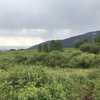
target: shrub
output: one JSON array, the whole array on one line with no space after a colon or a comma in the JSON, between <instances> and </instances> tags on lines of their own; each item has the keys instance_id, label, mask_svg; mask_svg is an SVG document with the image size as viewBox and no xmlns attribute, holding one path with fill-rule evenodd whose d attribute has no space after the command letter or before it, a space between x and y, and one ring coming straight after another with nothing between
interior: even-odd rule
<instances>
[{"instance_id":1,"label":"shrub","mask_svg":"<svg viewBox=\"0 0 100 100\"><path fill-rule=\"evenodd\" d=\"M71 67L74 67L87 68L91 67L95 65L94 60L95 62L95 56L96 55L92 54L83 53L83 54L76 56L75 56L70 60L68 64L70 68Z\"/></svg>"},{"instance_id":2,"label":"shrub","mask_svg":"<svg viewBox=\"0 0 100 100\"><path fill-rule=\"evenodd\" d=\"M100 46L96 44L86 43L80 46L80 50L84 51L82 52L87 52L97 54L100 52Z\"/></svg>"},{"instance_id":3,"label":"shrub","mask_svg":"<svg viewBox=\"0 0 100 100\"><path fill-rule=\"evenodd\" d=\"M15 63L24 63L27 59L27 57L23 56L15 56L15 57L12 61Z\"/></svg>"},{"instance_id":4,"label":"shrub","mask_svg":"<svg viewBox=\"0 0 100 100\"><path fill-rule=\"evenodd\" d=\"M43 62L48 66L55 67L57 66L62 67L66 66L67 63L66 58L64 55L65 54L61 54L63 53L56 51L54 51L49 54L48 55L46 61Z\"/></svg>"},{"instance_id":5,"label":"shrub","mask_svg":"<svg viewBox=\"0 0 100 100\"><path fill-rule=\"evenodd\" d=\"M33 57L28 57L28 58L26 62L26 64L40 64L41 65L42 64L43 65L47 59L47 53L41 52L43 53L37 53L32 56Z\"/></svg>"}]
</instances>

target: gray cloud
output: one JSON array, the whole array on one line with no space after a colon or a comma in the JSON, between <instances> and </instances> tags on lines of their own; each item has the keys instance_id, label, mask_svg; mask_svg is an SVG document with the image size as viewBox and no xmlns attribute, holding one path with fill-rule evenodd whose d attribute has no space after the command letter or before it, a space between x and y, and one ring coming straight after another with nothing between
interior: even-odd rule
<instances>
[{"instance_id":1,"label":"gray cloud","mask_svg":"<svg viewBox=\"0 0 100 100\"><path fill-rule=\"evenodd\" d=\"M29 35L35 37L40 37L45 39L58 38L64 38L68 36L68 34L62 34L64 30L71 30L70 31L70 32L77 33L100 29L100 19L99 21L100 15L100 1L98 0L0 0L0 35L8 36L9 35L16 35L14 36L20 35L24 35L22 36ZM68 32L66 31L66 33L69 33L69 31ZM41 31L38 30L40 29ZM24 33L23 31L24 29ZM44 30L46 31L43 31ZM44 32L46 33L43 33Z\"/></svg>"}]
</instances>

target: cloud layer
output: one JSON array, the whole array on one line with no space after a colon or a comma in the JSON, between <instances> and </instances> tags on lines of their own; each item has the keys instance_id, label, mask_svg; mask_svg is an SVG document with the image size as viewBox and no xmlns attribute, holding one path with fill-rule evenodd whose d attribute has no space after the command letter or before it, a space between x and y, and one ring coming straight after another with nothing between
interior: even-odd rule
<instances>
[{"instance_id":1,"label":"cloud layer","mask_svg":"<svg viewBox=\"0 0 100 100\"><path fill-rule=\"evenodd\" d=\"M28 37L34 38L38 38L41 40L45 41L51 39L60 39L69 37L73 35L76 35L82 32L82 33L85 32L95 30L99 30L100 28L100 19L99 21L100 15L100 1L98 0L0 0L0 36L5 38L12 36L12 38L15 37L24 37L24 39ZM2 44L6 45L7 44L0 41L0 45ZM34 39L31 41L33 41L35 45ZM19 43L21 43L20 40ZM10 42L9 45L11 44L12 45Z\"/></svg>"}]
</instances>

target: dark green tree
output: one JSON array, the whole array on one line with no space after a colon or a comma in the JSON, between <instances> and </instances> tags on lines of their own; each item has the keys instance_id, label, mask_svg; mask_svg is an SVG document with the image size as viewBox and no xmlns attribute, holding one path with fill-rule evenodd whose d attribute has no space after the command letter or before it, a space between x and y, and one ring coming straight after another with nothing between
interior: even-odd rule
<instances>
[{"instance_id":1,"label":"dark green tree","mask_svg":"<svg viewBox=\"0 0 100 100\"><path fill-rule=\"evenodd\" d=\"M77 48L79 48L82 44L87 43L89 43L89 40L87 39L83 39L79 41L75 44L76 49Z\"/></svg>"},{"instance_id":2,"label":"dark green tree","mask_svg":"<svg viewBox=\"0 0 100 100\"><path fill-rule=\"evenodd\" d=\"M50 42L49 47L50 52L51 51L55 50L59 50L59 51L63 50L63 47L61 42L57 40L54 40Z\"/></svg>"},{"instance_id":3,"label":"dark green tree","mask_svg":"<svg viewBox=\"0 0 100 100\"><path fill-rule=\"evenodd\" d=\"M40 43L38 46L38 52L41 52L42 50L42 45Z\"/></svg>"},{"instance_id":4,"label":"dark green tree","mask_svg":"<svg viewBox=\"0 0 100 100\"><path fill-rule=\"evenodd\" d=\"M43 44L42 47L42 51L44 52L48 52L49 51L48 44Z\"/></svg>"},{"instance_id":5,"label":"dark green tree","mask_svg":"<svg viewBox=\"0 0 100 100\"><path fill-rule=\"evenodd\" d=\"M80 50L84 52L87 52L96 54L100 52L100 46L96 44L90 43L86 43L80 46Z\"/></svg>"}]
</instances>

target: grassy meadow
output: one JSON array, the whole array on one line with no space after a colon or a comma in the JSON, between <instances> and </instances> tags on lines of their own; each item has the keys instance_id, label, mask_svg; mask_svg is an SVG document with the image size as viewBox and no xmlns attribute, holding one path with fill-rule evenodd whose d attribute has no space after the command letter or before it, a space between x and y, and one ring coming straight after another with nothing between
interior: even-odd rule
<instances>
[{"instance_id":1,"label":"grassy meadow","mask_svg":"<svg viewBox=\"0 0 100 100\"><path fill-rule=\"evenodd\" d=\"M100 100L100 54L97 54L84 52L77 48L68 48L70 49L65 49L62 51L43 52L39 52L34 50L27 50L7 51L1 51L0 54L0 100Z\"/></svg>"}]
</instances>

